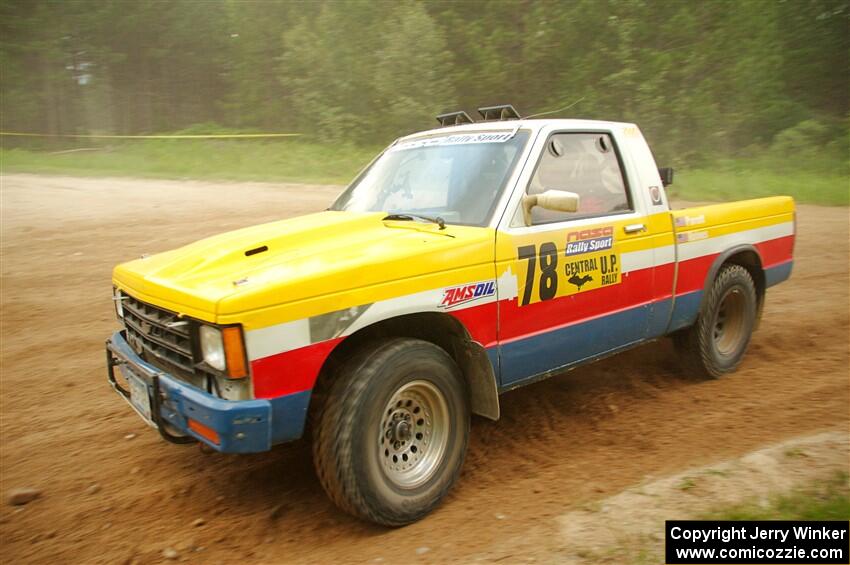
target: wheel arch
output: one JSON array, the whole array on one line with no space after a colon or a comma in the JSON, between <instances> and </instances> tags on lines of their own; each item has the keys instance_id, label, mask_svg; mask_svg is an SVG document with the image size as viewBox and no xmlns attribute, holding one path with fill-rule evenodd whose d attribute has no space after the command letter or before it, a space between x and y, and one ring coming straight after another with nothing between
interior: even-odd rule
<instances>
[{"instance_id":1,"label":"wheel arch","mask_svg":"<svg viewBox=\"0 0 850 565\"><path fill-rule=\"evenodd\" d=\"M492 420L498 420L500 415L497 380L493 366L484 347L472 339L466 328L456 317L440 312L420 312L400 315L375 322L356 331L338 343L328 356L319 372L314 392L320 395L339 365L353 353L379 339L389 337L406 337L420 339L432 343L447 352L457 364L467 383L470 397L470 408L473 413Z\"/></svg>"},{"instance_id":2,"label":"wheel arch","mask_svg":"<svg viewBox=\"0 0 850 565\"><path fill-rule=\"evenodd\" d=\"M722 252L713 262L706 277L699 311L701 312L706 302L709 291L722 267L727 264L735 264L745 268L753 279L756 289L757 304L756 319L756 328L761 317L766 289L766 279L761 255L756 247L750 244L741 244Z\"/></svg>"}]
</instances>

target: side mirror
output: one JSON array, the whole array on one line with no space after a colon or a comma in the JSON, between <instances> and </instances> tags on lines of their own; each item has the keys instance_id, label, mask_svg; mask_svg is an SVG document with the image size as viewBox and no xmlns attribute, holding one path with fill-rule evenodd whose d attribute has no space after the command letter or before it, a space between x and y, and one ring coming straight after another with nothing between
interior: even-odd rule
<instances>
[{"instance_id":1,"label":"side mirror","mask_svg":"<svg viewBox=\"0 0 850 565\"><path fill-rule=\"evenodd\" d=\"M664 167L658 169L659 174L661 178L662 184L665 187L670 185L673 183L674 169L670 167Z\"/></svg>"},{"instance_id":2,"label":"side mirror","mask_svg":"<svg viewBox=\"0 0 850 565\"><path fill-rule=\"evenodd\" d=\"M535 195L524 195L522 199L523 218L526 226L532 225L531 213L532 207L539 206L548 210L567 212L577 212L580 198L578 194L572 192L557 190L547 190L542 193Z\"/></svg>"}]
</instances>

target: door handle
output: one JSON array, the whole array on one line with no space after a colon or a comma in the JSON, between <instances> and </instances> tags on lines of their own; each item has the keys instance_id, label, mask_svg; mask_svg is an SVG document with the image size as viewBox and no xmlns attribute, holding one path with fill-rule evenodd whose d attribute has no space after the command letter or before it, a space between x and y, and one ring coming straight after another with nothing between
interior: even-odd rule
<instances>
[{"instance_id":1,"label":"door handle","mask_svg":"<svg viewBox=\"0 0 850 565\"><path fill-rule=\"evenodd\" d=\"M640 224L631 224L624 226L624 232L628 234L637 233L647 230L645 224Z\"/></svg>"}]
</instances>

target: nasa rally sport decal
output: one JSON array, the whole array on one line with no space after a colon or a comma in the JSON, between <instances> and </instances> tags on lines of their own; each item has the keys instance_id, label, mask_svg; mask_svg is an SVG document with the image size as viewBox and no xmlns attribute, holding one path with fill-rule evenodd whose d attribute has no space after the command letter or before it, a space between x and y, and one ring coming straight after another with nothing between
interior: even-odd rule
<instances>
[{"instance_id":1,"label":"nasa rally sport decal","mask_svg":"<svg viewBox=\"0 0 850 565\"><path fill-rule=\"evenodd\" d=\"M467 284L446 289L439 307L448 309L487 297L495 295L496 291L496 282L493 280Z\"/></svg>"},{"instance_id":2,"label":"nasa rally sport decal","mask_svg":"<svg viewBox=\"0 0 850 565\"><path fill-rule=\"evenodd\" d=\"M568 234L565 252L565 256L571 256L590 252L607 250L613 248L613 226L607 226L603 228L597 228L579 231L573 231Z\"/></svg>"}]
</instances>

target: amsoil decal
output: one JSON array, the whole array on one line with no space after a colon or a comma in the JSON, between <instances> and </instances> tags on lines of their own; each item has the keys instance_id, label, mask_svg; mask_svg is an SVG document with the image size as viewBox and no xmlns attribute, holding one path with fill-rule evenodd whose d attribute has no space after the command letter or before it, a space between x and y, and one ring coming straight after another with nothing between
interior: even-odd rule
<instances>
[{"instance_id":1,"label":"amsoil decal","mask_svg":"<svg viewBox=\"0 0 850 565\"><path fill-rule=\"evenodd\" d=\"M445 290L442 301L439 305L440 308L450 308L496 294L496 282L491 280L454 287Z\"/></svg>"}]
</instances>

